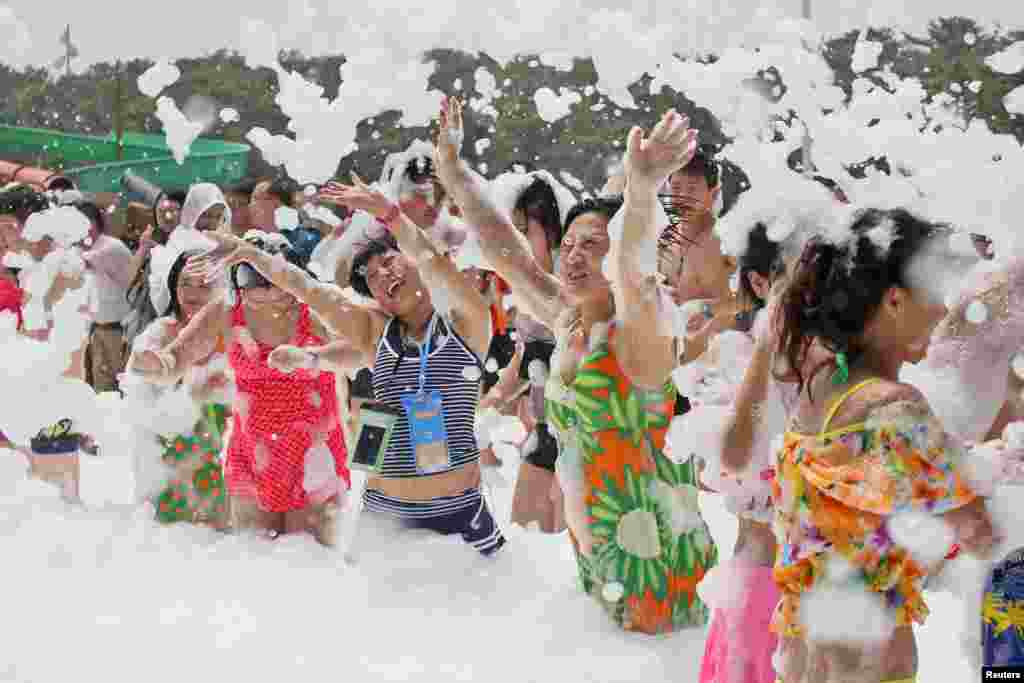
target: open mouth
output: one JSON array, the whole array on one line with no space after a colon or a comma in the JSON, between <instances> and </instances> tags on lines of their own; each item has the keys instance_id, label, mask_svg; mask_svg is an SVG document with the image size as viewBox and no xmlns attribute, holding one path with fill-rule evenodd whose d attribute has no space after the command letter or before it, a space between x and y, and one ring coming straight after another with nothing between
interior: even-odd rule
<instances>
[{"instance_id":1,"label":"open mouth","mask_svg":"<svg viewBox=\"0 0 1024 683\"><path fill-rule=\"evenodd\" d=\"M568 273L566 277L567 283L574 285L578 285L584 282L589 276L589 274L585 272L580 271L576 272Z\"/></svg>"}]
</instances>

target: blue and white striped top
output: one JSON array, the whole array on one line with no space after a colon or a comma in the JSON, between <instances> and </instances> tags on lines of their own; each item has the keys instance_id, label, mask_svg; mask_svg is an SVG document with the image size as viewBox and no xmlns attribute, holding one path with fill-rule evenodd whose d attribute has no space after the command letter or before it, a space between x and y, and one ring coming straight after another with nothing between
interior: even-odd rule
<instances>
[{"instance_id":1,"label":"blue and white striped top","mask_svg":"<svg viewBox=\"0 0 1024 683\"><path fill-rule=\"evenodd\" d=\"M380 476L388 478L430 477L479 461L479 450L475 435L475 416L479 400L482 369L480 360L454 330L449 321L435 313L437 320L428 358L425 391L441 391L451 467L428 475L419 474L411 444L409 423L401 401L402 397L418 391L421 349L403 344L399 325L394 318L388 322L377 348L373 370L374 399L397 409L401 415L393 428L388 448L384 455ZM440 515L479 502L479 494L437 500L438 510L434 511L430 503L407 506L407 502L389 498L377 492L367 491L366 501L369 508L406 516L416 510L416 516L432 516L433 511Z\"/></svg>"}]
</instances>

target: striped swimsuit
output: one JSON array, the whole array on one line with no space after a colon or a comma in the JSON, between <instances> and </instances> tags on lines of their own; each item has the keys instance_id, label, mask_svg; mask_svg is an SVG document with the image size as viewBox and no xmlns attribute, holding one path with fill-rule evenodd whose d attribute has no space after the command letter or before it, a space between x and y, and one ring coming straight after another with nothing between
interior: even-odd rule
<instances>
[{"instance_id":1,"label":"striped swimsuit","mask_svg":"<svg viewBox=\"0 0 1024 683\"><path fill-rule=\"evenodd\" d=\"M442 394L445 426L447 432L450 466L438 474L478 462L479 452L475 436L475 415L479 399L479 372L467 368L480 369L480 361L443 317L438 316L428 358L425 391L439 390ZM404 347L399 326L393 318L387 325L377 348L373 371L373 387L375 399L400 411L402 415L395 424L382 464L381 475L386 478L420 477L410 439L410 426L400 399L418 390L420 364L419 349ZM461 533L466 541L483 554L490 554L502 546L505 540L489 511L478 487L454 495L426 501L409 501L384 495L379 491L368 489L363 496L367 511L394 515L414 526L425 527L445 534Z\"/></svg>"}]
</instances>

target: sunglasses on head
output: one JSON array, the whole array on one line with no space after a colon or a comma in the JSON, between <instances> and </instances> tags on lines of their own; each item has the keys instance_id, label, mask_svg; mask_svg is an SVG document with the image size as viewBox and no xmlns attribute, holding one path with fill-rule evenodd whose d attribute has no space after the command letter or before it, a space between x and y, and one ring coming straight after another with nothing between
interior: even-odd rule
<instances>
[{"instance_id":1,"label":"sunglasses on head","mask_svg":"<svg viewBox=\"0 0 1024 683\"><path fill-rule=\"evenodd\" d=\"M301 268L304 268L303 259L286 238L279 235L270 235L266 237L260 236L252 236L244 238L246 242L270 254L282 254L286 261ZM273 284L248 263L242 263L235 266L231 272L231 280L236 290L271 288Z\"/></svg>"}]
</instances>

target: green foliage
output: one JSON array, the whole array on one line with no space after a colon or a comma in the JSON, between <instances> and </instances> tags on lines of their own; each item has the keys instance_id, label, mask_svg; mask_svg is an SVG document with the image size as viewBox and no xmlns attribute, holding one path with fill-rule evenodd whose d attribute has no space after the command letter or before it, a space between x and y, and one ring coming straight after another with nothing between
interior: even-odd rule
<instances>
[{"instance_id":1,"label":"green foliage","mask_svg":"<svg viewBox=\"0 0 1024 683\"><path fill-rule=\"evenodd\" d=\"M701 132L702 142L718 148L727 142L713 114L669 87L649 93L650 76L644 75L631 88L637 106L622 111L596 88L598 77L592 59L576 59L570 72L559 71L526 54L502 65L487 55L436 48L423 56L437 64L427 88L449 94L459 94L470 101L466 122L468 140L490 139L490 147L468 146L464 154L472 164L493 174L518 161L572 174L589 187L601 186L608 165L621 155L628 130L634 125L650 127L660 113L672 106L686 114ZM866 38L883 43L878 68L865 74L853 74L850 63L859 33L855 31L831 39L822 52L835 73L836 83L848 93L855 78L865 78L886 89L885 72L908 78L920 78L928 94L951 93L967 118L981 118L997 132L1011 133L1024 142L1024 117L1008 115L1002 103L1004 96L1024 81L1024 74L995 74L984 59L1023 37L1024 33L987 33L969 19L957 17L935 21L924 36L898 34L887 28L870 28ZM112 131L117 64L100 63L81 73L54 80L46 69L15 70L0 63L0 121L104 136ZM287 121L276 104L277 78L270 69L251 69L238 54L222 50L203 56L176 61L183 77L163 93L181 105L194 93L215 99L218 108L231 107L239 111L241 122L225 124L218 120L207 135L241 142L253 127L264 127L273 134L287 133ZM357 129L358 150L340 163L339 174L357 168L362 176L375 179L387 154L402 149L415 139L431 139L431 127L403 125L400 112L385 112L360 123ZM137 91L137 78L153 64L144 58L121 62L122 82L121 110L127 131L159 132L162 127L154 115L156 102ZM317 79L329 98L337 96L342 85L339 69L346 59L340 55L308 57L293 50L280 55L283 68ZM533 96L540 87L569 89L582 96L568 116L550 125L540 118ZM482 67L491 73L498 87L489 108L483 106L474 74ZM275 173L254 149L249 161L254 176ZM733 168L726 171L727 197L730 184L740 183L741 174ZM976 94L967 86L974 82L982 84Z\"/></svg>"}]
</instances>

